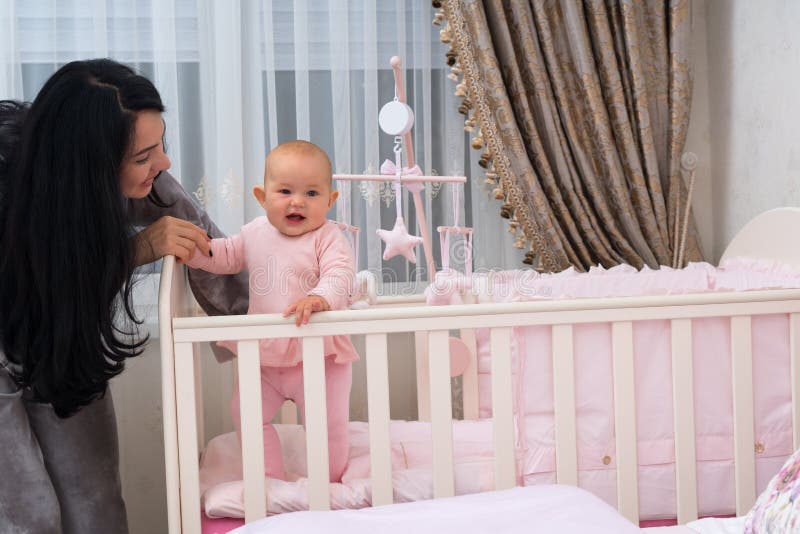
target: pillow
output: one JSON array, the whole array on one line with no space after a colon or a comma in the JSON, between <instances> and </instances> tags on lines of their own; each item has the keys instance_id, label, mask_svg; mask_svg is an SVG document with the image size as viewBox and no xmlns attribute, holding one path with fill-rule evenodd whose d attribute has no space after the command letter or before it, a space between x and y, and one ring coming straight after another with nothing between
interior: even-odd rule
<instances>
[{"instance_id":1,"label":"pillow","mask_svg":"<svg viewBox=\"0 0 800 534\"><path fill-rule=\"evenodd\" d=\"M800 525L800 471L800 449L797 449L785 463L778 473L771 479L766 488L758 498L754 506L746 516L744 534L750 534L796 532Z\"/></svg>"}]
</instances>

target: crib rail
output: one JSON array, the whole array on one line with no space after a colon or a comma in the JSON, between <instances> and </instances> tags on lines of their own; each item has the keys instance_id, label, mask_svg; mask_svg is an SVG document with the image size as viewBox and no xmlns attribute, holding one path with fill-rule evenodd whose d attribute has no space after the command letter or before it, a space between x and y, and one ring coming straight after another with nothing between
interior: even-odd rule
<instances>
[{"instance_id":1,"label":"crib rail","mask_svg":"<svg viewBox=\"0 0 800 534\"><path fill-rule=\"evenodd\" d=\"M761 314L790 314L792 395L795 447L798 441L800 345L800 289L744 292L518 303L457 305L444 307L397 307L382 309L337 311L315 314L310 323L300 328L279 315L200 317L173 317L171 334L175 349L176 407L180 420L195 415L194 344L238 338L241 393L246 522L265 516L266 509L261 436L260 392L257 340L263 338L302 337L306 393L309 499L312 510L329 509L323 336L365 334L373 497L373 505L392 503L389 419L387 334L397 332L427 332L428 370L435 498L454 494L454 478L448 336L451 329L489 328L492 359L492 394L496 489L507 488L516 484L510 345L514 326L548 325L552 328L556 451L556 475L559 483L578 483L575 390L572 325L596 322L612 324L613 365L618 509L632 521L638 522L638 498L635 388L633 366L633 321L670 319L672 340L672 369L678 521L682 523L697 518L697 496L691 329L691 318L730 316L733 368L736 511L743 514L755 501L753 395L750 317ZM198 475L196 429L187 423L180 432L191 434L180 441L180 479L195 486ZM180 496L183 532L199 532L199 496L187 491Z\"/></svg>"}]
</instances>

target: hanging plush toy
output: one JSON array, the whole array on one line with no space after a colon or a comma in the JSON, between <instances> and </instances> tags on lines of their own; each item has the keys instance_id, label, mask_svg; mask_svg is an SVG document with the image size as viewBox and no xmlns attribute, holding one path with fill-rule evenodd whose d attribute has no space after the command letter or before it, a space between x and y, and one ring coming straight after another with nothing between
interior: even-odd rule
<instances>
[{"instance_id":1,"label":"hanging plush toy","mask_svg":"<svg viewBox=\"0 0 800 534\"><path fill-rule=\"evenodd\" d=\"M333 178L340 182L363 181L394 182L396 205L396 221L392 230L377 230L377 234L385 243L383 259L387 260L398 255L404 256L408 261L416 263L415 248L422 243L425 254L427 276L431 279L436 271L430 237L427 227L424 205L420 194L424 187L424 183L466 183L465 176L426 176L414 161L412 136L410 132L414 122L414 114L410 107L405 104L405 92L403 88L401 70L401 59L395 55L390 60L395 80L395 98L383 106L379 114L379 125L382 130L395 138L394 152L396 161L385 160L381 167L381 174L336 174ZM412 194L416 219L421 237L409 235L402 213L402 186ZM370 287L374 286L370 280L361 280L365 293L371 294ZM357 241L358 232L349 236ZM403 166L402 154L405 160L407 166ZM357 242L353 249L357 251L358 247ZM348 213L347 207L343 212Z\"/></svg>"},{"instance_id":2,"label":"hanging plush toy","mask_svg":"<svg viewBox=\"0 0 800 534\"><path fill-rule=\"evenodd\" d=\"M379 125L384 132L395 137L394 153L395 157L394 169L395 179L394 185L395 189L396 217L395 225L392 230L377 229L377 234L386 244L382 259L387 260L398 255L403 255L410 263L416 263L415 247L424 242L421 237L409 235L402 213L402 178L404 170L402 166L403 136L411 130L414 120L413 112L410 107L396 99L384 105L379 114ZM392 164L387 160L381 167L382 174L390 174Z\"/></svg>"}]
</instances>

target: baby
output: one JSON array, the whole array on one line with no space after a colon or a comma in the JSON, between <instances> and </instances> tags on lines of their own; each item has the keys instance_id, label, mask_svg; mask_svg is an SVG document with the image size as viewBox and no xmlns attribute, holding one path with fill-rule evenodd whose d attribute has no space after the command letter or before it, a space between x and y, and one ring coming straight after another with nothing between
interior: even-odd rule
<instances>
[{"instance_id":1,"label":"baby","mask_svg":"<svg viewBox=\"0 0 800 534\"><path fill-rule=\"evenodd\" d=\"M326 220L326 214L339 194L331 189L332 174L331 163L325 152L312 143L298 140L279 145L266 158L263 186L254 186L254 196L265 210L267 217L259 217L243 227L238 235L211 241L212 257L195 253L188 266L219 274L232 274L247 269L249 273L249 314L282 312L285 317L294 314L296 325L306 324L312 312L346 308L353 283L354 267L350 247L335 223ZM267 476L285 480L279 438L270 422L287 398L298 404L304 419L302 346L298 338L260 340L260 349L265 470ZM348 429L351 364L358 356L348 336L333 336L324 338L330 481L340 481L349 453ZM231 403L231 411L237 432L241 436L238 380ZM233 342L219 342L232 349Z\"/></svg>"}]
</instances>

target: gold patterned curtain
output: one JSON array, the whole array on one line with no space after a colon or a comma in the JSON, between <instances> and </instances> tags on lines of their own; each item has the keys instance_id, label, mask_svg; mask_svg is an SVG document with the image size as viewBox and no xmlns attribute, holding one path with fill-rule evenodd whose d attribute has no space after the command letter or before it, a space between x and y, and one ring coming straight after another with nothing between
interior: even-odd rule
<instances>
[{"instance_id":1,"label":"gold patterned curtain","mask_svg":"<svg viewBox=\"0 0 800 534\"><path fill-rule=\"evenodd\" d=\"M465 98L459 110L468 115L465 128L474 130L473 147L486 150L480 159L488 182L493 182L495 198L504 199L500 212L520 234L518 244L531 246L525 260L542 270L557 271L572 265L582 270L598 263L608 267L624 262L638 267L676 264L681 231L688 192L681 174L681 158L688 127L691 100L690 51L690 0L446 0L432 2L442 9L433 22L443 25L441 39L452 44L447 59L458 81L456 93ZM689 219L684 258L690 262L703 259L692 218Z\"/></svg>"}]
</instances>

